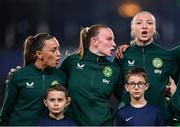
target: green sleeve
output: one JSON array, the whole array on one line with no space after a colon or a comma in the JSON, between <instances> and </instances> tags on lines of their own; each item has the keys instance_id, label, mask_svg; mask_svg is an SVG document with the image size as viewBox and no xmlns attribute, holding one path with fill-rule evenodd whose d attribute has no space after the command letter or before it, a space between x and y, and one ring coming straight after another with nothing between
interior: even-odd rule
<instances>
[{"instance_id":1,"label":"green sleeve","mask_svg":"<svg viewBox=\"0 0 180 127\"><path fill-rule=\"evenodd\" d=\"M119 103L120 102L121 102L123 90L123 83L122 85L119 81L119 85L118 83L114 88L113 92L115 96Z\"/></svg>"},{"instance_id":2,"label":"green sleeve","mask_svg":"<svg viewBox=\"0 0 180 127\"><path fill-rule=\"evenodd\" d=\"M71 64L70 66L71 62L69 58L70 57L68 57L66 58L65 58L61 65L61 67L60 67L63 72L64 72L66 76L65 87L68 88L67 83L68 85L69 74L70 76Z\"/></svg>"},{"instance_id":3,"label":"green sleeve","mask_svg":"<svg viewBox=\"0 0 180 127\"><path fill-rule=\"evenodd\" d=\"M171 101L174 111L175 116L178 120L179 122L180 120L180 107L179 109L180 105L180 98L179 100L180 96L180 85L177 85L177 88L175 94L171 97Z\"/></svg>"},{"instance_id":4,"label":"green sleeve","mask_svg":"<svg viewBox=\"0 0 180 127\"><path fill-rule=\"evenodd\" d=\"M118 82L119 81L117 85L114 87L113 92L118 101L120 102L122 98L123 88L124 90L123 80L123 76L122 69L120 65L118 60L116 58L115 60L117 64L118 62L119 68L119 76L118 80L119 78Z\"/></svg>"},{"instance_id":5,"label":"green sleeve","mask_svg":"<svg viewBox=\"0 0 180 127\"><path fill-rule=\"evenodd\" d=\"M61 65L61 68L63 72L67 73L68 69L68 60L69 62L68 57L64 59Z\"/></svg>"},{"instance_id":6,"label":"green sleeve","mask_svg":"<svg viewBox=\"0 0 180 127\"><path fill-rule=\"evenodd\" d=\"M177 84L177 88L175 93L172 97L171 99L174 110L175 116L180 122L180 107L179 109L180 105L180 98L179 100L180 96L180 46L176 46L178 47L173 48L173 55L175 59L175 64L174 66L178 67L175 77L175 81Z\"/></svg>"},{"instance_id":7,"label":"green sleeve","mask_svg":"<svg viewBox=\"0 0 180 127\"><path fill-rule=\"evenodd\" d=\"M14 74L6 86L5 92L4 96L3 103L0 113L0 125L8 125L8 122L14 109L17 99L18 93L17 82L15 74Z\"/></svg>"},{"instance_id":8,"label":"green sleeve","mask_svg":"<svg viewBox=\"0 0 180 127\"><path fill-rule=\"evenodd\" d=\"M177 48L173 48L172 53L173 62L172 63L171 75L177 85L177 83L179 79L179 75L180 69L179 64L180 66L180 60L179 56L180 52L180 46L179 48L175 47Z\"/></svg>"}]
</instances>

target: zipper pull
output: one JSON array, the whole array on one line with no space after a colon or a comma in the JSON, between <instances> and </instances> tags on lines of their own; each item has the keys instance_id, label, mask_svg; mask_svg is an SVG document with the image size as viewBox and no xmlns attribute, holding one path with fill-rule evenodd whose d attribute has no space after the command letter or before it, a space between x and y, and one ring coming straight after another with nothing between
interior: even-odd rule
<instances>
[{"instance_id":1,"label":"zipper pull","mask_svg":"<svg viewBox=\"0 0 180 127\"><path fill-rule=\"evenodd\" d=\"M99 61L99 57L97 57L96 60L97 63Z\"/></svg>"}]
</instances>

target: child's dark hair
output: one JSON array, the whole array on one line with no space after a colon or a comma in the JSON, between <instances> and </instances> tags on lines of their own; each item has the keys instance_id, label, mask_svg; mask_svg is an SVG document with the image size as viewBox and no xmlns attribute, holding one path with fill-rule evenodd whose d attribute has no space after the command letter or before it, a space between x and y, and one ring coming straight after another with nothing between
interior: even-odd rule
<instances>
[{"instance_id":1,"label":"child's dark hair","mask_svg":"<svg viewBox=\"0 0 180 127\"><path fill-rule=\"evenodd\" d=\"M55 85L50 86L46 92L46 95L45 93L44 99L47 99L49 92L54 91L60 91L65 93L65 96L67 100L69 95L68 94L68 90L63 86L59 84L55 84Z\"/></svg>"},{"instance_id":2,"label":"child's dark hair","mask_svg":"<svg viewBox=\"0 0 180 127\"><path fill-rule=\"evenodd\" d=\"M148 80L147 73L145 69L138 67L131 69L128 71L128 73L126 77L127 82L129 78L129 77L133 75L136 75L141 76L145 79L146 83Z\"/></svg>"}]
</instances>

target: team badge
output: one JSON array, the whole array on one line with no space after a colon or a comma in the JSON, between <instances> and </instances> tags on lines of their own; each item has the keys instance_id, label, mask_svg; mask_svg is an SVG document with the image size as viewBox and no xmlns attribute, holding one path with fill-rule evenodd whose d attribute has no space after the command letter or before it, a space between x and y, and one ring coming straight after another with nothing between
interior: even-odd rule
<instances>
[{"instance_id":1,"label":"team badge","mask_svg":"<svg viewBox=\"0 0 180 127\"><path fill-rule=\"evenodd\" d=\"M103 72L104 76L109 77L111 76L113 72L111 68L109 67L105 67L103 70Z\"/></svg>"},{"instance_id":2,"label":"team badge","mask_svg":"<svg viewBox=\"0 0 180 127\"><path fill-rule=\"evenodd\" d=\"M158 68L162 67L163 63L163 61L159 58L154 58L152 62L153 66L157 68Z\"/></svg>"},{"instance_id":3,"label":"team badge","mask_svg":"<svg viewBox=\"0 0 180 127\"><path fill-rule=\"evenodd\" d=\"M51 82L51 86L55 85L60 84L57 80L55 80Z\"/></svg>"}]
</instances>

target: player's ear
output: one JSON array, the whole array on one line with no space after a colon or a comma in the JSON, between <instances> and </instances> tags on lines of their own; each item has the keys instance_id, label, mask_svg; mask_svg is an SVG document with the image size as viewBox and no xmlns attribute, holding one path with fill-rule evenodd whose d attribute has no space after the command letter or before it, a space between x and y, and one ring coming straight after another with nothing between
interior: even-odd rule
<instances>
[{"instance_id":1,"label":"player's ear","mask_svg":"<svg viewBox=\"0 0 180 127\"><path fill-rule=\"evenodd\" d=\"M92 37L91 40L92 44L96 47L97 46L99 42L98 42L96 37Z\"/></svg>"},{"instance_id":2,"label":"player's ear","mask_svg":"<svg viewBox=\"0 0 180 127\"><path fill-rule=\"evenodd\" d=\"M126 90L128 92L129 92L129 88L127 83L126 82L124 86Z\"/></svg>"},{"instance_id":3,"label":"player's ear","mask_svg":"<svg viewBox=\"0 0 180 127\"><path fill-rule=\"evenodd\" d=\"M37 58L42 59L43 57L42 56L42 52L38 50L37 49L36 54Z\"/></svg>"},{"instance_id":4,"label":"player's ear","mask_svg":"<svg viewBox=\"0 0 180 127\"><path fill-rule=\"evenodd\" d=\"M43 99L44 104L47 108L48 107L47 104L47 100L45 99Z\"/></svg>"},{"instance_id":5,"label":"player's ear","mask_svg":"<svg viewBox=\"0 0 180 127\"><path fill-rule=\"evenodd\" d=\"M149 88L149 83L146 83L145 91L146 90Z\"/></svg>"},{"instance_id":6,"label":"player's ear","mask_svg":"<svg viewBox=\"0 0 180 127\"><path fill-rule=\"evenodd\" d=\"M66 105L67 107L69 105L71 101L71 97L68 97Z\"/></svg>"}]
</instances>

